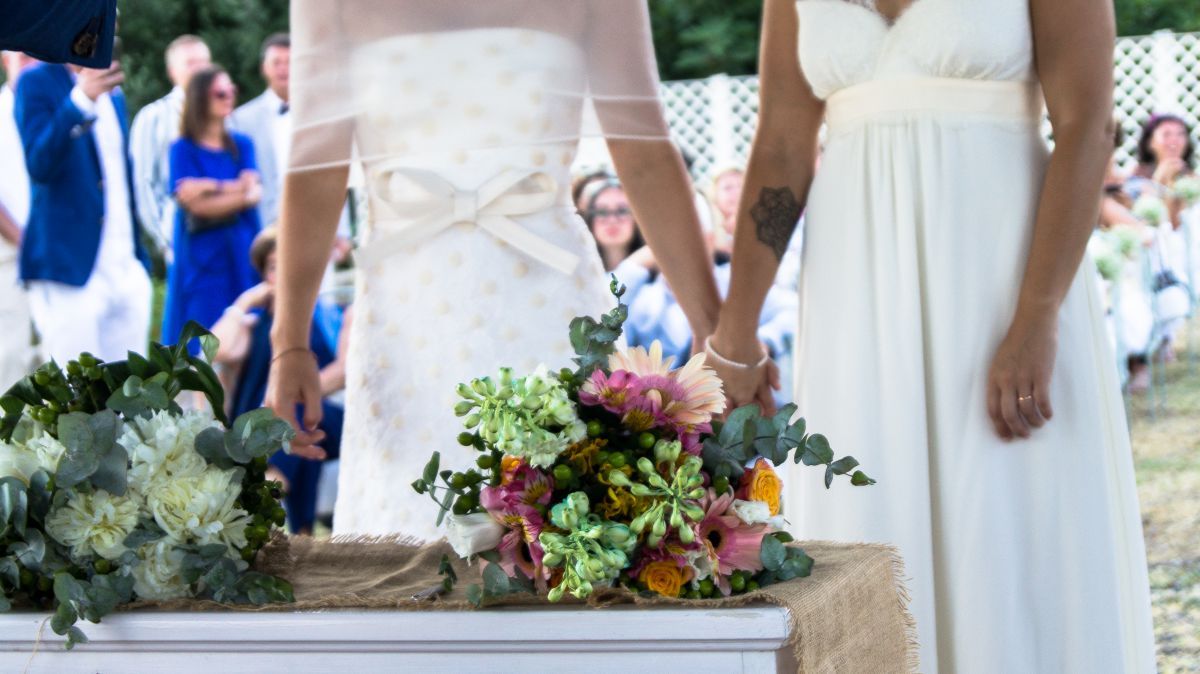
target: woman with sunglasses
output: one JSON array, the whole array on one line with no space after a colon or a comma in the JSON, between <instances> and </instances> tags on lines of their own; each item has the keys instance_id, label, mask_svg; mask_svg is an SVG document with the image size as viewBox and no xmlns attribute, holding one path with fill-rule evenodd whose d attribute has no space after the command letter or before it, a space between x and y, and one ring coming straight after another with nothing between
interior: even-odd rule
<instances>
[{"instance_id":1,"label":"woman with sunglasses","mask_svg":"<svg viewBox=\"0 0 1200 674\"><path fill-rule=\"evenodd\" d=\"M173 342L189 319L211 327L242 292L259 282L247 254L261 223L256 206L262 194L253 144L249 137L227 130L226 121L236 106L236 90L227 72L214 65L194 75L186 90L180 138L170 147L170 174L178 205L173 243L173 263L168 270L166 304L164 312L163 342Z\"/></svg>"}]
</instances>

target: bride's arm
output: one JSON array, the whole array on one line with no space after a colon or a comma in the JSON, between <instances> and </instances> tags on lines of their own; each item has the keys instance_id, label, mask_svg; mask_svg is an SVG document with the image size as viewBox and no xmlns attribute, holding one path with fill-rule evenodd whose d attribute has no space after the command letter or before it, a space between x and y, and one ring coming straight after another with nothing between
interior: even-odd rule
<instances>
[{"instance_id":1,"label":"bride's arm","mask_svg":"<svg viewBox=\"0 0 1200 674\"><path fill-rule=\"evenodd\" d=\"M275 317L271 335L273 358L266 403L281 417L295 424L295 404L303 404L303 427L292 444L293 453L310 458L324 458L324 452L314 445L323 435L316 429L321 419L321 394L316 360L309 348L312 317L320 284L329 260L345 196L348 180L348 168L340 167L289 173L284 180L278 242L278 279L276 289Z\"/></svg>"},{"instance_id":2,"label":"bride's arm","mask_svg":"<svg viewBox=\"0 0 1200 674\"><path fill-rule=\"evenodd\" d=\"M679 153L668 141L629 141L613 140L608 143L613 161L637 221L658 265L676 292L676 298L688 319L696 340L705 340L715 327L720 299L713 273L713 265L706 247L697 213L691 184Z\"/></svg>"},{"instance_id":3,"label":"bride's arm","mask_svg":"<svg viewBox=\"0 0 1200 674\"><path fill-rule=\"evenodd\" d=\"M760 113L738 212L734 241L730 289L712 340L712 349L725 358L743 363L755 363L763 354L756 335L762 306L805 205L819 150L818 135L824 112L824 103L813 95L797 60L798 18L793 0L767 0L764 7L760 63ZM733 406L754 402L770 407L770 393L760 372L747 373L718 367Z\"/></svg>"},{"instance_id":4,"label":"bride's arm","mask_svg":"<svg viewBox=\"0 0 1200 674\"><path fill-rule=\"evenodd\" d=\"M1055 358L1058 310L1078 270L1089 237L1099 217L1098 199L1112 146L1113 48L1115 37L1113 6L1105 0L1031 0L1036 65L1052 123L1055 141L1038 208L1032 243L1013 322L996 355L989 374L988 411L1001 438L1029 437L1031 427L1040 427L1052 414L1049 385Z\"/></svg>"}]
</instances>

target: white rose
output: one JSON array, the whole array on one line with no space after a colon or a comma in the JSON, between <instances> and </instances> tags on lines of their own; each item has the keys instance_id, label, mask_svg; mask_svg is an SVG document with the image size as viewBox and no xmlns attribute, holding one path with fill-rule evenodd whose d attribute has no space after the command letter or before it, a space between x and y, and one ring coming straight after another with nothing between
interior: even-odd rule
<instances>
[{"instance_id":1,"label":"white rose","mask_svg":"<svg viewBox=\"0 0 1200 674\"><path fill-rule=\"evenodd\" d=\"M214 468L210 468L199 476L165 480L147 492L147 507L157 524L172 538L182 543L195 542L202 544L221 543L233 548L246 547L245 530L251 519L246 511L235 506L240 492L240 484L233 481L234 471L224 471ZM231 557L236 553L231 549Z\"/></svg>"},{"instance_id":2,"label":"white rose","mask_svg":"<svg viewBox=\"0 0 1200 674\"><path fill-rule=\"evenodd\" d=\"M123 541L137 526L139 509L137 503L128 497L113 496L102 489L90 494L74 493L65 505L53 511L46 521L46 532L64 545L71 547L73 555L78 558L86 557L94 553L110 560L118 559L127 550Z\"/></svg>"},{"instance_id":3,"label":"white rose","mask_svg":"<svg viewBox=\"0 0 1200 674\"><path fill-rule=\"evenodd\" d=\"M475 513L461 516L452 514L448 516L446 538L456 553L465 558L478 553L495 549L499 544L507 529L498 523L487 513Z\"/></svg>"},{"instance_id":4,"label":"white rose","mask_svg":"<svg viewBox=\"0 0 1200 674\"><path fill-rule=\"evenodd\" d=\"M220 427L210 415L196 411L190 411L179 417L161 410L148 418L138 418L127 424L118 441L129 455L131 463L129 481L134 488L144 492L149 491L168 479L186 477L199 477L209 465L195 450L195 437L207 427Z\"/></svg>"},{"instance_id":5,"label":"white rose","mask_svg":"<svg viewBox=\"0 0 1200 674\"><path fill-rule=\"evenodd\" d=\"M42 468L37 455L20 445L6 442L0 442L0 477L15 477L28 485L33 474Z\"/></svg>"},{"instance_id":6,"label":"white rose","mask_svg":"<svg viewBox=\"0 0 1200 674\"><path fill-rule=\"evenodd\" d=\"M144 545L137 553L141 561L133 567L132 573L135 582L134 590L139 598L154 600L165 600L189 596L189 589L182 576L182 565L185 554L169 539L161 539L156 542Z\"/></svg>"},{"instance_id":7,"label":"white rose","mask_svg":"<svg viewBox=\"0 0 1200 674\"><path fill-rule=\"evenodd\" d=\"M769 504L761 501L739 500L732 501L731 508L737 517L744 523L748 525L767 524L776 529L782 529L786 528L786 522L782 515L771 516Z\"/></svg>"}]
</instances>

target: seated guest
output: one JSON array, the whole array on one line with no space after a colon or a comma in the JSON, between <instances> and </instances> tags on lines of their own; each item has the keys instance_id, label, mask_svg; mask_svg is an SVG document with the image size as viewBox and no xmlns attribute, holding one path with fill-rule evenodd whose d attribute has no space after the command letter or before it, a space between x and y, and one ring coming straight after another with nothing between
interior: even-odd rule
<instances>
[{"instance_id":1,"label":"seated guest","mask_svg":"<svg viewBox=\"0 0 1200 674\"><path fill-rule=\"evenodd\" d=\"M231 417L262 407L272 358L269 336L273 320L273 297L276 280L276 251L277 231L272 227L264 230L254 239L250 254L254 267L265 281L243 292L225 311L212 330L221 342L214 362L220 368L228 393L229 412ZM280 450L270 458L270 464L286 486L285 509L288 514L288 525L291 533L311 533L316 517L317 490L323 463L290 455ZM321 368L322 395L327 396L344 388L345 374L344 344L322 330L323 321L314 319L310 343L311 350ZM323 420L320 427L326 436L320 445L330 457L337 457L340 441L343 412L341 407L327 401L323 405Z\"/></svg>"},{"instance_id":2,"label":"seated guest","mask_svg":"<svg viewBox=\"0 0 1200 674\"><path fill-rule=\"evenodd\" d=\"M225 122L235 107L236 90L225 70L215 66L200 70L190 79L185 95L181 136L170 148L170 179L178 205L173 240L173 263L168 271L163 326L163 342L172 343L189 320L194 320L209 328L240 295L259 281L246 252L261 226L257 206L261 193L253 144L246 136L227 131Z\"/></svg>"}]
</instances>

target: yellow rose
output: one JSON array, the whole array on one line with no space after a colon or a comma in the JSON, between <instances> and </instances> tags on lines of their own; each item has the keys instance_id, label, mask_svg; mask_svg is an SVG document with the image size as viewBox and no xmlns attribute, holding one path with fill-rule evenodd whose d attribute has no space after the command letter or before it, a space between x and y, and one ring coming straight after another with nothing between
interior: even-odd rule
<instances>
[{"instance_id":1,"label":"yellow rose","mask_svg":"<svg viewBox=\"0 0 1200 674\"><path fill-rule=\"evenodd\" d=\"M769 461L759 458L752 469L748 469L743 476L737 496L743 500L764 502L769 506L771 516L779 515L781 508L782 483Z\"/></svg>"},{"instance_id":2,"label":"yellow rose","mask_svg":"<svg viewBox=\"0 0 1200 674\"><path fill-rule=\"evenodd\" d=\"M666 597L678 597L683 584L691 580L692 574L690 567L680 568L674 560L662 560L646 564L638 575L638 579L650 590Z\"/></svg>"}]
</instances>

